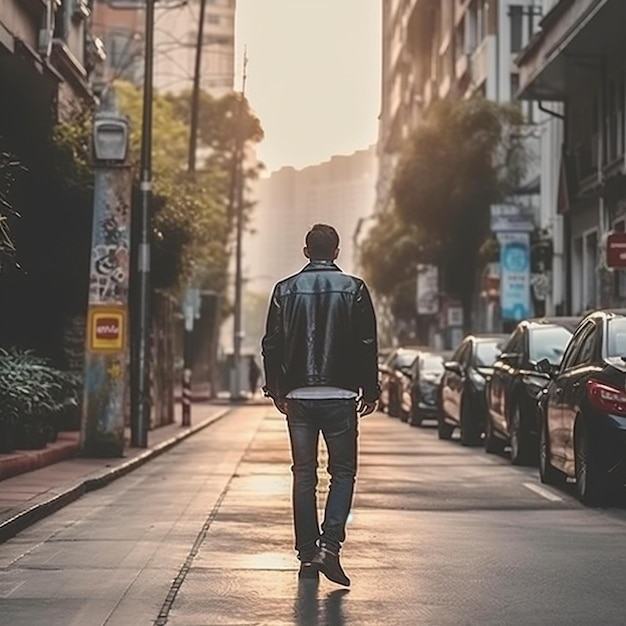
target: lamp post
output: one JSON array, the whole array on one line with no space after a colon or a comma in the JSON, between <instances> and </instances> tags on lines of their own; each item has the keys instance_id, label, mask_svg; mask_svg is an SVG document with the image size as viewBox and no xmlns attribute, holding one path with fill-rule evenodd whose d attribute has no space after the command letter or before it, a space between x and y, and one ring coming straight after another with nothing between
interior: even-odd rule
<instances>
[{"instance_id":1,"label":"lamp post","mask_svg":"<svg viewBox=\"0 0 626 626\"><path fill-rule=\"evenodd\" d=\"M150 320L150 220L152 194L152 114L155 0L146 0L145 21L145 39L144 80L140 169L140 194L139 213L137 224L139 228L136 249L136 264L133 285L133 313L131 357L131 446L143 448L147 447L147 436L150 407L149 364Z\"/></svg>"},{"instance_id":2,"label":"lamp post","mask_svg":"<svg viewBox=\"0 0 626 626\"><path fill-rule=\"evenodd\" d=\"M81 428L81 448L84 455L98 457L122 456L124 447L124 403L126 384L130 234L131 174L126 160L128 143L128 123L111 105L108 97L103 109L96 114L93 133L93 158L95 174L90 276L86 341L84 398Z\"/></svg>"}]
</instances>

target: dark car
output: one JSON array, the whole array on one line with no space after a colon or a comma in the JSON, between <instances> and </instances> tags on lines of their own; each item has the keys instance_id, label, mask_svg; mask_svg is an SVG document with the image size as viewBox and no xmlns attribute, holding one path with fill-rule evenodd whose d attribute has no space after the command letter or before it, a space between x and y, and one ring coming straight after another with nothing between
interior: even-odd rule
<instances>
[{"instance_id":1,"label":"dark car","mask_svg":"<svg viewBox=\"0 0 626 626\"><path fill-rule=\"evenodd\" d=\"M423 419L437 419L438 410L437 393L444 371L444 355L436 352L420 352L412 365L405 393L403 395L402 411L408 415L408 423L414 426L421 426Z\"/></svg>"},{"instance_id":2,"label":"dark car","mask_svg":"<svg viewBox=\"0 0 626 626\"><path fill-rule=\"evenodd\" d=\"M385 361L379 366L380 388L381 388L380 395L379 406L381 410L387 410L388 414L393 417L400 417L402 412L402 390L406 380L410 374L410 369L421 348L419 347L401 347L392 351Z\"/></svg>"},{"instance_id":3,"label":"dark car","mask_svg":"<svg viewBox=\"0 0 626 626\"><path fill-rule=\"evenodd\" d=\"M539 450L539 469L542 482L555 484L564 481L566 477L575 478L578 498L586 505L598 505L608 502L615 493L623 487L626 480L626 313L599 311L586 316L574 333L567 347L558 372L552 374L552 380L543 392L538 406ZM540 362L539 367L549 372L548 362Z\"/></svg>"},{"instance_id":4,"label":"dark car","mask_svg":"<svg viewBox=\"0 0 626 626\"><path fill-rule=\"evenodd\" d=\"M487 407L484 444L488 453L501 452L508 443L511 447L510 458L513 464L522 465L536 462L538 446L536 419L538 395L550 382L549 374L539 371L536 365L545 358L554 369L559 365L567 344L580 320L578 317L555 317L527 320L520 322L503 348L503 352L494 363L493 372L487 383L485 392Z\"/></svg>"},{"instance_id":5,"label":"dark car","mask_svg":"<svg viewBox=\"0 0 626 626\"><path fill-rule=\"evenodd\" d=\"M444 363L445 372L442 378L439 390L438 435L440 439L450 439L455 428L459 426L461 433L461 444L469 446L480 445L484 426L484 417L486 410L484 392L487 378L491 375L493 364L500 352L500 348L509 335L467 335L450 360Z\"/></svg>"}]
</instances>

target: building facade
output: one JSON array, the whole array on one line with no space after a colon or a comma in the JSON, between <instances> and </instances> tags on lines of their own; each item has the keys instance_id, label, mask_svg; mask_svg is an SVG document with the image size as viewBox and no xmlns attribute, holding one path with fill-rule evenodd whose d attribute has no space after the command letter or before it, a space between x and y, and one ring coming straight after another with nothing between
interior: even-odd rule
<instances>
[{"instance_id":1,"label":"building facade","mask_svg":"<svg viewBox=\"0 0 626 626\"><path fill-rule=\"evenodd\" d=\"M164 92L179 93L191 90L195 63L201 0L191 0L187 3L181 3L171 6L157 4L155 19L155 55L154 78L155 88ZM201 88L217 97L231 93L234 86L236 0L205 0L205 10L201 82Z\"/></svg>"},{"instance_id":2,"label":"building facade","mask_svg":"<svg viewBox=\"0 0 626 626\"><path fill-rule=\"evenodd\" d=\"M243 251L243 265L245 300L260 298L262 305L255 318L245 320L246 346L257 349L268 297L274 284L286 275L299 271L306 261L302 253L305 233L315 222L331 223L338 231L341 239L338 265L348 273L357 273L355 240L363 220L369 216L374 205L377 168L376 146L372 146L348 156L334 156L326 162L298 170L291 167L285 167L256 182L251 198L256 204L244 238ZM228 329L223 336L230 337Z\"/></svg>"},{"instance_id":3,"label":"building facade","mask_svg":"<svg viewBox=\"0 0 626 626\"><path fill-rule=\"evenodd\" d=\"M125 80L137 85L142 84L144 71L144 52L145 12L141 6L131 2L125 3L110 2L106 0L95 0L94 7L93 32L104 44L106 56L96 79L100 90L116 80Z\"/></svg>"},{"instance_id":4,"label":"building facade","mask_svg":"<svg viewBox=\"0 0 626 626\"><path fill-rule=\"evenodd\" d=\"M563 308L574 315L598 307L624 306L626 302L626 282L623 269L610 268L607 262L607 239L610 233L624 231L626 222L626 61L626 45L621 32L626 14L626 3L615 0L546 0L539 32L519 56L521 98L539 103L551 118L542 149L542 162L545 178L552 181L547 201L558 218L557 223L563 234L562 240L555 236L555 260L559 259L557 270L564 278Z\"/></svg>"},{"instance_id":5,"label":"building facade","mask_svg":"<svg viewBox=\"0 0 626 626\"><path fill-rule=\"evenodd\" d=\"M396 162L405 140L427 115L430 107L439 99L481 96L500 103L515 101L519 86L519 71L515 62L517 55L528 43L538 27L542 12L541 0L392 0L383 4L382 96L378 144L380 169L378 177L376 209L379 213L390 204L390 191ZM544 115L533 102L519 103L526 120L527 147L530 157L530 165L518 192L510 201L533 212L537 230L545 228L541 200L540 151ZM497 323L497 307L492 290L485 289L476 303L475 322L477 330L494 330Z\"/></svg>"}]
</instances>

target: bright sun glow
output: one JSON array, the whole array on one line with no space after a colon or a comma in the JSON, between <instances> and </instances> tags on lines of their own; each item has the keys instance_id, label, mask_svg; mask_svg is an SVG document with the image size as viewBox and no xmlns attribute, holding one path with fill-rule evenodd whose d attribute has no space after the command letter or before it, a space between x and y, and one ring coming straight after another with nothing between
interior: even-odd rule
<instances>
[{"instance_id":1,"label":"bright sun glow","mask_svg":"<svg viewBox=\"0 0 626 626\"><path fill-rule=\"evenodd\" d=\"M237 74L236 89L240 90L243 50L246 45L249 59L247 89L248 98L262 121L266 136L257 154L271 172L287 164L298 168L323 161L335 154L349 154L376 142L378 117L380 105L381 21L380 0L237 0Z\"/></svg>"}]
</instances>

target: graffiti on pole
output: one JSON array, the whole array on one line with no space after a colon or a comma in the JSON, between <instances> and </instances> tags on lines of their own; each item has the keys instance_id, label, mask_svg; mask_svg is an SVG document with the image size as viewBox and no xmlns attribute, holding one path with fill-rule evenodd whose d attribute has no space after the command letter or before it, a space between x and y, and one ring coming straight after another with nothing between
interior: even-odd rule
<instances>
[{"instance_id":1,"label":"graffiti on pole","mask_svg":"<svg viewBox=\"0 0 626 626\"><path fill-rule=\"evenodd\" d=\"M91 304L104 304L127 303L128 294L130 245L130 203L128 191L130 185L127 171L118 171L113 174L108 169L96 173L94 221L92 235L93 239L90 278L90 291L89 299Z\"/></svg>"}]
</instances>

